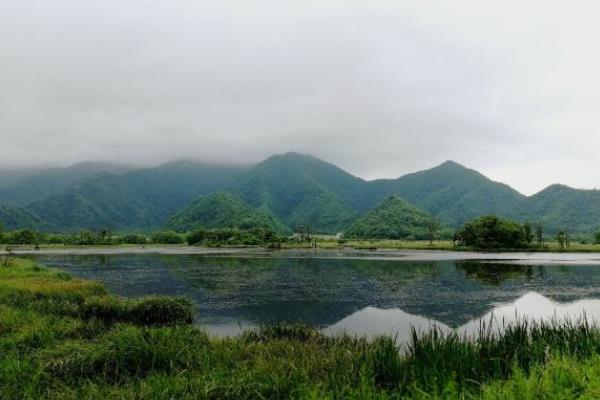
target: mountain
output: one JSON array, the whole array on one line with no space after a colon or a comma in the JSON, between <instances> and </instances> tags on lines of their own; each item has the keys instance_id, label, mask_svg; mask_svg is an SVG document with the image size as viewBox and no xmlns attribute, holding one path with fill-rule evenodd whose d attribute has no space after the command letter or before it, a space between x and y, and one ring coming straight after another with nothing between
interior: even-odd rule
<instances>
[{"instance_id":1,"label":"mountain","mask_svg":"<svg viewBox=\"0 0 600 400\"><path fill-rule=\"evenodd\" d=\"M54 195L49 196L31 205L28 209L41 217L51 225L54 230L66 231L107 228L124 230L133 229L147 230L161 227L168 217L200 196L213 193L231 185L246 169L247 167L216 165L183 160L164 164L155 168L136 170L121 174L97 174L84 180L80 184Z\"/></svg>"},{"instance_id":2,"label":"mountain","mask_svg":"<svg viewBox=\"0 0 600 400\"><path fill-rule=\"evenodd\" d=\"M521 219L527 219L531 221L540 222L544 225L546 232L555 233L563 228L571 232L592 233L600 231L600 190L585 190L575 189L559 184L551 186L528 198L521 212Z\"/></svg>"},{"instance_id":3,"label":"mountain","mask_svg":"<svg viewBox=\"0 0 600 400\"><path fill-rule=\"evenodd\" d=\"M371 189L381 197L385 197L394 194L398 195L410 203L437 217L444 223L455 228L476 217L487 214L494 214L513 218L518 216L517 210L521 207L526 197L507 185L493 181L478 172L451 161L449 161L431 169L406 175L394 180L378 180L370 182Z\"/></svg>"},{"instance_id":4,"label":"mountain","mask_svg":"<svg viewBox=\"0 0 600 400\"><path fill-rule=\"evenodd\" d=\"M0 188L11 185L23 179L41 172L45 170L44 168L5 168L0 170Z\"/></svg>"},{"instance_id":5,"label":"mountain","mask_svg":"<svg viewBox=\"0 0 600 400\"><path fill-rule=\"evenodd\" d=\"M211 195L204 196L195 201L187 207L177 213L168 220L165 228L181 232L185 232L190 231L196 228L205 228L209 229L216 228L261 229L269 229L275 231L282 231L286 228L273 217L263 212L253 209L246 203L238 197L232 194L223 192L219 192Z\"/></svg>"},{"instance_id":6,"label":"mountain","mask_svg":"<svg viewBox=\"0 0 600 400\"><path fill-rule=\"evenodd\" d=\"M7 230L7 231L19 229L30 229L37 230L46 228L45 223L38 218L27 211L17 207L4 205L0 205L0 230Z\"/></svg>"},{"instance_id":7,"label":"mountain","mask_svg":"<svg viewBox=\"0 0 600 400\"><path fill-rule=\"evenodd\" d=\"M431 221L432 217L399 197L392 195L386 199L364 216L358 219L343 236L350 238L379 239L405 239L409 238L423 239L427 238L428 232L428 223Z\"/></svg>"},{"instance_id":8,"label":"mountain","mask_svg":"<svg viewBox=\"0 0 600 400\"><path fill-rule=\"evenodd\" d=\"M309 224L314 231L334 233L347 228L358 215L367 209L371 198L365 181L350 174L331 164L311 156L295 153L288 153L271 157L248 171L231 190L252 206L274 215L292 228L301 224Z\"/></svg>"},{"instance_id":9,"label":"mountain","mask_svg":"<svg viewBox=\"0 0 600 400\"><path fill-rule=\"evenodd\" d=\"M40 200L50 195L57 194L70 187L81 182L92 175L104 172L113 173L121 173L131 168L122 165L99 162L83 162L64 168L55 168L41 171L30 175L10 184L0 187L0 204L11 204L23 207Z\"/></svg>"},{"instance_id":10,"label":"mountain","mask_svg":"<svg viewBox=\"0 0 600 400\"><path fill-rule=\"evenodd\" d=\"M0 188L0 204L14 204L47 222L47 229L57 231L72 231L82 229L147 230L162 227L168 218L201 197L223 191L236 195L251 208L272 216L291 229L308 223L314 232L323 233L345 232L358 218L394 194L423 212L436 217L446 226L456 229L467 221L485 214L494 214L523 221L543 222L549 235L566 228L573 233L590 233L600 230L600 191L574 189L564 186L554 185L533 196L527 197L506 185L493 181L476 171L450 161L428 170L406 175L399 178L367 181L354 176L331 164L311 156L297 153L288 153L271 157L252 167L217 165L184 160L167 163L158 167L124 171L124 167L99 163L82 163L69 168L40 172Z\"/></svg>"}]
</instances>

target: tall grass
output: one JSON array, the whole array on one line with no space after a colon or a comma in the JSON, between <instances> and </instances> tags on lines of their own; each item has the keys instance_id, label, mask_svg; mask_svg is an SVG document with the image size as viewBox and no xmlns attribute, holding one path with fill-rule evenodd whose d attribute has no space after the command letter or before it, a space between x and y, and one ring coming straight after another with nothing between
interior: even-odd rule
<instances>
[{"instance_id":1,"label":"tall grass","mask_svg":"<svg viewBox=\"0 0 600 400\"><path fill-rule=\"evenodd\" d=\"M320 399L467 398L533 398L555 392L566 398L574 393L591 395L600 385L594 373L600 372L600 332L585 320L540 322L522 321L495 332L482 325L478 334L467 337L434 329L426 332L414 331L409 343L397 343L393 337L367 338L347 336L328 337L313 329L302 325L274 325L247 332L238 337L218 339L189 324L191 312L187 301L165 298L126 300L109 296L101 285L71 278L67 275L40 267L31 262L19 260L9 267L0 267L0 398L5 399L130 399L273 399L306 398Z\"/></svg>"}]
</instances>

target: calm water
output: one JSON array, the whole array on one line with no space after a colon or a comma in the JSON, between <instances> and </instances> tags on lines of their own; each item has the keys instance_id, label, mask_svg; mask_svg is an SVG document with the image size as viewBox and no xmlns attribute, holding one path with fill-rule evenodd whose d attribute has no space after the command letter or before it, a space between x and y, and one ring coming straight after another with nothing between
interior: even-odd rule
<instances>
[{"instance_id":1,"label":"calm water","mask_svg":"<svg viewBox=\"0 0 600 400\"><path fill-rule=\"evenodd\" d=\"M361 257L349 259L342 257L297 257L258 255L130 254L41 254L34 257L44 264L66 270L76 276L103 281L112 293L132 297L154 294L187 296L197 304L198 312L196 320L216 335L234 334L245 328L282 321L310 323L328 333L347 332L355 334L393 334L404 340L409 333L410 325L422 330L434 324L441 328L470 332L479 327L480 320L511 321L518 317L548 318L579 317L585 312L588 319L600 319L600 263L587 262L582 265L572 262L567 265L536 259L519 265L509 263L514 261L457 261L447 260L425 261Z\"/></svg>"}]
</instances>

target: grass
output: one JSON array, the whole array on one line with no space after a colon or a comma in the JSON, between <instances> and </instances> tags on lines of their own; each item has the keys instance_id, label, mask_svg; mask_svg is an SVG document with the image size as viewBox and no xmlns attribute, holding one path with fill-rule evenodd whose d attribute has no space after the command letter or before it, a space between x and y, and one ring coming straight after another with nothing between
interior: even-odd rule
<instances>
[{"instance_id":1,"label":"grass","mask_svg":"<svg viewBox=\"0 0 600 400\"><path fill-rule=\"evenodd\" d=\"M597 398L600 391L600 331L586 321L521 322L498 333L482 327L477 335L466 337L433 330L414 334L408 343L400 345L391 337L382 337L370 341L361 337L344 336L329 337L303 325L273 325L232 338L215 338L191 324L191 305L183 299L153 298L132 301L109 296L101 284L72 278L67 274L47 269L27 260L11 259L7 265L0 267L0 399L323 399L480 398L484 399Z\"/></svg>"},{"instance_id":2,"label":"grass","mask_svg":"<svg viewBox=\"0 0 600 400\"><path fill-rule=\"evenodd\" d=\"M455 247L451 240L437 240L432 243L426 240L387 240L383 239L373 240L362 240L358 239L339 241L333 237L325 236L318 236L316 243L318 249L328 249L351 248L359 250L393 249L398 250L402 249L407 250L433 250L456 251L473 251L474 249L467 247ZM544 247L536 247L524 249L507 249L489 250L487 251L506 252L600 252L600 244L572 242L568 248L562 249L556 241L552 241L547 243ZM289 243L283 245L283 248L313 248L313 244L309 243Z\"/></svg>"},{"instance_id":3,"label":"grass","mask_svg":"<svg viewBox=\"0 0 600 400\"><path fill-rule=\"evenodd\" d=\"M388 240L384 239L370 240L352 239L340 241L333 236L325 235L317 235L316 240L317 249L330 250L336 250L346 248L350 248L358 250L376 250L380 249L399 250L431 250L454 251L477 251L468 247L455 247L451 240L437 240L431 243L427 240ZM564 249L560 247L558 241L550 241L543 247L488 250L496 252L562 252L581 253L600 252L600 244L572 242L569 247ZM38 245L39 249L89 249L106 248L107 245L83 245L46 244ZM107 246L128 249L144 247L149 249L156 248L186 248L186 244L148 244L144 245L118 244ZM282 244L281 249L313 249L314 243L304 243L290 242ZM34 245L12 245L4 247L13 251L34 249ZM263 248L264 246L241 245L233 246L222 245L223 248ZM5 249L0 248L0 253Z\"/></svg>"}]
</instances>

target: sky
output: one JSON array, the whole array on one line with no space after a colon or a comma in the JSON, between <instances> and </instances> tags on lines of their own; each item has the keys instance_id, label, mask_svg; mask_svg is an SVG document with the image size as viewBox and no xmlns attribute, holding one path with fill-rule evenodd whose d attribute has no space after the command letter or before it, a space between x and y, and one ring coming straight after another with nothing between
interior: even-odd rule
<instances>
[{"instance_id":1,"label":"sky","mask_svg":"<svg viewBox=\"0 0 600 400\"><path fill-rule=\"evenodd\" d=\"M213 162L254 163L276 153L295 151L312 154L366 179L394 177L454 160L530 195L555 182L579 188L600 188L600 117L600 50L600 1L429 0L315 1L195 0L0 0L0 168L68 164L86 160L114 161L138 165L155 165L171 159L190 158Z\"/></svg>"}]
</instances>

